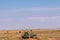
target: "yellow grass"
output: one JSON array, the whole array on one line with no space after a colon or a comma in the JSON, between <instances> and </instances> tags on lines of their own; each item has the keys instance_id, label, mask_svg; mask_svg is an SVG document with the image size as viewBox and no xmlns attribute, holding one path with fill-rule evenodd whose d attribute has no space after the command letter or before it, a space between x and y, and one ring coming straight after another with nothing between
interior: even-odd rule
<instances>
[{"instance_id":1,"label":"yellow grass","mask_svg":"<svg viewBox=\"0 0 60 40\"><path fill-rule=\"evenodd\" d=\"M25 40L59 40L60 40L60 30L31 30L33 31L27 30L0 30L0 40L24 40L26 39L22 39L21 37L24 33L24 32L28 31L30 34L32 32L36 34L38 38L36 39L31 39L31 38Z\"/></svg>"}]
</instances>

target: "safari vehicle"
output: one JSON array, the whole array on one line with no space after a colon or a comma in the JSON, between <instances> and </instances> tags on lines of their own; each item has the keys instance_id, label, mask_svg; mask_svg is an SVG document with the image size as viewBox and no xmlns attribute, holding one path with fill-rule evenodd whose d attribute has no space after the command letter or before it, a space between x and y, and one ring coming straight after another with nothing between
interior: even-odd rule
<instances>
[{"instance_id":1,"label":"safari vehicle","mask_svg":"<svg viewBox=\"0 0 60 40\"><path fill-rule=\"evenodd\" d=\"M22 39L34 40L37 40L37 35L33 33L24 32L23 36L22 34Z\"/></svg>"},{"instance_id":2,"label":"safari vehicle","mask_svg":"<svg viewBox=\"0 0 60 40\"><path fill-rule=\"evenodd\" d=\"M23 36L21 37L24 39L29 39L29 33L28 32L24 32Z\"/></svg>"}]
</instances>

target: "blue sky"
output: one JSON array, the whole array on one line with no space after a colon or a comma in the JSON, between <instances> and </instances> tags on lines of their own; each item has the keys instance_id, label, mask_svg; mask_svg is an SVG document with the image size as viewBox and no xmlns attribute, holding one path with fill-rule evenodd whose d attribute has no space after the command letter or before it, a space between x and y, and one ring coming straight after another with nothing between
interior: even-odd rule
<instances>
[{"instance_id":1,"label":"blue sky","mask_svg":"<svg viewBox=\"0 0 60 40\"><path fill-rule=\"evenodd\" d=\"M0 0L0 28L1 30L6 29L6 30L9 29L60 29L60 0Z\"/></svg>"}]
</instances>

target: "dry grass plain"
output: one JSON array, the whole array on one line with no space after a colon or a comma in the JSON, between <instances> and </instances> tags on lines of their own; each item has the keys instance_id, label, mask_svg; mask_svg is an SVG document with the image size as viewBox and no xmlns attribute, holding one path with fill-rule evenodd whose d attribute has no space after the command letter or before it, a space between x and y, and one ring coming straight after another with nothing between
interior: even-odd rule
<instances>
[{"instance_id":1,"label":"dry grass plain","mask_svg":"<svg viewBox=\"0 0 60 40\"><path fill-rule=\"evenodd\" d=\"M35 30L29 31L31 30L0 30L0 40L25 40L20 37L24 34L24 32L28 31L29 33L32 32L36 34L38 38L36 39L25 39L28 40L60 40L60 30Z\"/></svg>"}]
</instances>

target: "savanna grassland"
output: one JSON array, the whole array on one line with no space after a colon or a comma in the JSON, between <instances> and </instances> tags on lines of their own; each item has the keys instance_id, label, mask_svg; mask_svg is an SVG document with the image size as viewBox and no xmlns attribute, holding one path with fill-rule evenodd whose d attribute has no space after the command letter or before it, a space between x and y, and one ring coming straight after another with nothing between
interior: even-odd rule
<instances>
[{"instance_id":1,"label":"savanna grassland","mask_svg":"<svg viewBox=\"0 0 60 40\"><path fill-rule=\"evenodd\" d=\"M31 38L25 40L59 40L60 40L60 30L0 30L0 40L24 40L26 39L22 39L21 37L24 33L24 32L28 31L27 32L31 33L31 32L36 34L37 35L37 39L31 39Z\"/></svg>"}]
</instances>

